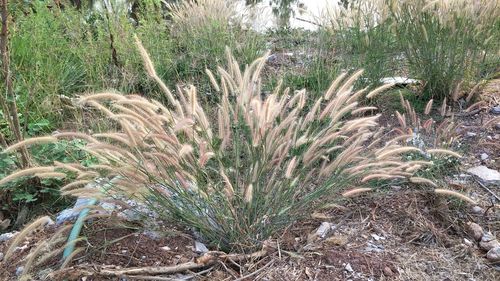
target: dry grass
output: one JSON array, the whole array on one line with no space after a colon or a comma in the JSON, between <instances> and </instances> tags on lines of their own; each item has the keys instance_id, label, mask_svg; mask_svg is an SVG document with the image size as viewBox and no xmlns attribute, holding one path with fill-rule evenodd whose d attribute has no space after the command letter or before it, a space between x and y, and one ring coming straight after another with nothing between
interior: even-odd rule
<instances>
[{"instance_id":1,"label":"dry grass","mask_svg":"<svg viewBox=\"0 0 500 281\"><path fill-rule=\"evenodd\" d=\"M173 30L198 30L210 25L214 22L227 23L238 21L236 9L234 1L214 0L188 0L186 1L181 1L177 3L168 3L167 5L174 24Z\"/></svg>"}]
</instances>

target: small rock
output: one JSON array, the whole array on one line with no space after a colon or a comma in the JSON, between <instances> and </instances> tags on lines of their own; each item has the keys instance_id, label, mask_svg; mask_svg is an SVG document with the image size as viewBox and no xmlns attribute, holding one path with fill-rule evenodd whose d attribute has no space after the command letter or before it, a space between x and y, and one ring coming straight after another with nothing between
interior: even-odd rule
<instances>
[{"instance_id":1,"label":"small rock","mask_svg":"<svg viewBox=\"0 0 500 281\"><path fill-rule=\"evenodd\" d=\"M483 250L488 251L494 248L499 247L500 247L500 242L498 242L494 236L490 233L484 233L479 244L480 246Z\"/></svg>"},{"instance_id":2,"label":"small rock","mask_svg":"<svg viewBox=\"0 0 500 281\"><path fill-rule=\"evenodd\" d=\"M117 214L118 217L122 218L127 221L131 222L135 222L143 220L144 218L143 214L135 210L129 209L125 209Z\"/></svg>"},{"instance_id":3,"label":"small rock","mask_svg":"<svg viewBox=\"0 0 500 281\"><path fill-rule=\"evenodd\" d=\"M489 168L485 166L476 166L478 167L471 168L467 170L467 172L476 176L485 184L493 184L500 183L500 173L497 171Z\"/></svg>"},{"instance_id":4,"label":"small rock","mask_svg":"<svg viewBox=\"0 0 500 281\"><path fill-rule=\"evenodd\" d=\"M195 241L195 252L198 253L205 253L209 251L205 244L202 243L198 241Z\"/></svg>"},{"instance_id":5,"label":"small rock","mask_svg":"<svg viewBox=\"0 0 500 281\"><path fill-rule=\"evenodd\" d=\"M474 240L479 241L483 236L484 231L483 231L482 227L477 224L473 222L469 222L468 224L467 222L467 230L469 234Z\"/></svg>"},{"instance_id":6,"label":"small rock","mask_svg":"<svg viewBox=\"0 0 500 281\"><path fill-rule=\"evenodd\" d=\"M160 249L165 251L169 251L172 249L170 247L166 246L162 247L160 247Z\"/></svg>"},{"instance_id":7,"label":"small rock","mask_svg":"<svg viewBox=\"0 0 500 281\"><path fill-rule=\"evenodd\" d=\"M101 207L108 212L111 212L117 208L116 204L109 202L100 202L99 205Z\"/></svg>"},{"instance_id":8,"label":"small rock","mask_svg":"<svg viewBox=\"0 0 500 281\"><path fill-rule=\"evenodd\" d=\"M500 261L500 247L496 247L491 249L487 252L487 259L494 262Z\"/></svg>"},{"instance_id":9,"label":"small rock","mask_svg":"<svg viewBox=\"0 0 500 281\"><path fill-rule=\"evenodd\" d=\"M276 54L272 54L268 56L267 61L270 62L275 62L277 60L277 56Z\"/></svg>"},{"instance_id":10,"label":"small rock","mask_svg":"<svg viewBox=\"0 0 500 281\"><path fill-rule=\"evenodd\" d=\"M497 130L500 130L500 123L497 123L495 127L496 127Z\"/></svg>"},{"instance_id":11,"label":"small rock","mask_svg":"<svg viewBox=\"0 0 500 281\"><path fill-rule=\"evenodd\" d=\"M492 106L491 112L492 114L499 115L500 113L500 105L498 105L493 107Z\"/></svg>"},{"instance_id":12,"label":"small rock","mask_svg":"<svg viewBox=\"0 0 500 281\"><path fill-rule=\"evenodd\" d=\"M371 252L380 253L384 251L384 249L385 249L383 245L376 245L370 242L368 242L367 245L368 246L364 248L364 252Z\"/></svg>"},{"instance_id":13,"label":"small rock","mask_svg":"<svg viewBox=\"0 0 500 281\"><path fill-rule=\"evenodd\" d=\"M22 275L23 271L24 271L24 267L22 266L20 266L16 268L16 273L15 271L16 276L18 276Z\"/></svg>"},{"instance_id":14,"label":"small rock","mask_svg":"<svg viewBox=\"0 0 500 281\"><path fill-rule=\"evenodd\" d=\"M473 242L466 238L464 238L464 244L469 247L473 246Z\"/></svg>"},{"instance_id":15,"label":"small rock","mask_svg":"<svg viewBox=\"0 0 500 281\"><path fill-rule=\"evenodd\" d=\"M158 231L148 230L147 230L142 233L142 234L149 238L153 240L158 240L162 238L162 236Z\"/></svg>"},{"instance_id":16,"label":"small rock","mask_svg":"<svg viewBox=\"0 0 500 281\"><path fill-rule=\"evenodd\" d=\"M88 198L78 198L73 207L73 208L66 209L62 211L57 215L56 220L56 224L59 225L67 221L71 221L76 220L76 219L80 213L84 206L89 206L92 201L92 199Z\"/></svg>"},{"instance_id":17,"label":"small rock","mask_svg":"<svg viewBox=\"0 0 500 281\"><path fill-rule=\"evenodd\" d=\"M0 263L3 259L4 255L1 251L0 254Z\"/></svg>"},{"instance_id":18,"label":"small rock","mask_svg":"<svg viewBox=\"0 0 500 281\"><path fill-rule=\"evenodd\" d=\"M484 209L479 206L474 206L472 209L472 213L477 214L482 214L484 211Z\"/></svg>"},{"instance_id":19,"label":"small rock","mask_svg":"<svg viewBox=\"0 0 500 281\"><path fill-rule=\"evenodd\" d=\"M483 242L489 242L495 240L496 240L495 236L493 236L493 234L489 232L486 232L482 235L481 240Z\"/></svg>"},{"instance_id":20,"label":"small rock","mask_svg":"<svg viewBox=\"0 0 500 281\"><path fill-rule=\"evenodd\" d=\"M345 268L345 270L349 272L353 272L354 271L351 265L349 264L351 263L347 263L344 268Z\"/></svg>"},{"instance_id":21,"label":"small rock","mask_svg":"<svg viewBox=\"0 0 500 281\"><path fill-rule=\"evenodd\" d=\"M377 241L381 240L385 240L385 237L377 235L378 234L371 234L371 237Z\"/></svg>"},{"instance_id":22,"label":"small rock","mask_svg":"<svg viewBox=\"0 0 500 281\"><path fill-rule=\"evenodd\" d=\"M19 247L15 247L14 250L15 251L23 251L27 249L28 248L28 244L26 244L24 245Z\"/></svg>"},{"instance_id":23,"label":"small rock","mask_svg":"<svg viewBox=\"0 0 500 281\"><path fill-rule=\"evenodd\" d=\"M36 280L49 280L48 277L49 279L49 274L53 272L54 270L50 268L46 268L48 269L41 270L35 275L39 278Z\"/></svg>"},{"instance_id":24,"label":"small rock","mask_svg":"<svg viewBox=\"0 0 500 281\"><path fill-rule=\"evenodd\" d=\"M20 232L14 231L16 232L5 233L0 235L0 242L4 242L9 240L19 233Z\"/></svg>"},{"instance_id":25,"label":"small rock","mask_svg":"<svg viewBox=\"0 0 500 281\"><path fill-rule=\"evenodd\" d=\"M322 222L322 223L318 229L316 230L315 234L321 238L324 238L328 233L331 229L332 228L332 224L328 222Z\"/></svg>"},{"instance_id":26,"label":"small rock","mask_svg":"<svg viewBox=\"0 0 500 281\"><path fill-rule=\"evenodd\" d=\"M395 185L391 186L392 189L397 191L401 190L402 187L400 186L393 186Z\"/></svg>"},{"instance_id":27,"label":"small rock","mask_svg":"<svg viewBox=\"0 0 500 281\"><path fill-rule=\"evenodd\" d=\"M465 134L469 137L475 137L477 134L473 132L468 132Z\"/></svg>"},{"instance_id":28,"label":"small rock","mask_svg":"<svg viewBox=\"0 0 500 281\"><path fill-rule=\"evenodd\" d=\"M386 266L387 267L384 267L383 271L384 275L389 277L394 275L394 273L390 268Z\"/></svg>"},{"instance_id":29,"label":"small rock","mask_svg":"<svg viewBox=\"0 0 500 281\"><path fill-rule=\"evenodd\" d=\"M480 156L481 160L483 160L483 161L489 158L489 155L485 153L482 153Z\"/></svg>"}]
</instances>

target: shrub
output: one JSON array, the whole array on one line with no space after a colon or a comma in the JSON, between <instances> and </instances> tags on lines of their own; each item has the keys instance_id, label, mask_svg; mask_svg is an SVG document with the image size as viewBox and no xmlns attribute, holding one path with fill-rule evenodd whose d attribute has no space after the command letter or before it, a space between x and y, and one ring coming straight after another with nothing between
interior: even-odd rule
<instances>
[{"instance_id":1,"label":"shrub","mask_svg":"<svg viewBox=\"0 0 500 281\"><path fill-rule=\"evenodd\" d=\"M62 188L65 195L101 198L116 198L131 197L147 203L165 218L172 217L199 232L203 238L221 249L247 251L253 249L276 232L321 206L339 198L339 194L352 186L359 186L377 179L404 179L413 175L412 171L424 164L420 162L401 162L400 154L420 149L401 146L394 140L383 145L376 130L378 116L358 116L370 108L358 108L358 99L365 95L364 91L353 92L352 86L363 72L359 71L349 77L345 73L337 78L323 95L315 100L311 108L305 106L308 96L305 90L292 93L277 87L273 93L263 97L261 90L260 73L268 56L261 57L243 70L228 52L228 68L217 67L217 76L206 70L213 87L221 95L216 114L208 115L198 100L198 94L195 87L187 86L173 95L159 78L145 50L139 45L148 74L159 83L169 101L168 106L134 95L126 96L107 92L82 97L79 102L96 108L118 124L121 130L91 135L73 133L57 134L50 137L28 140L10 147L7 152L41 141L55 142L62 137L74 136L89 141L84 149L96 157L101 163L87 167L57 163L43 168L37 167L15 173L0 180L3 184L19 177L34 174L41 177L60 176L63 171L76 173L78 180ZM104 190L84 186L86 183L103 176L115 178L112 188ZM388 87L384 86L367 94L371 98Z\"/></svg>"}]
</instances>

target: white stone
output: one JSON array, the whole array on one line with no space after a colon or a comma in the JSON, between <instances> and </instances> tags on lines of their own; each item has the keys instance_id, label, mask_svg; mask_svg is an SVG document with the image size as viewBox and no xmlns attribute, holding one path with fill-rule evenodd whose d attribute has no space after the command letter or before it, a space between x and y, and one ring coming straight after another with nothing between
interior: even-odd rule
<instances>
[{"instance_id":1,"label":"white stone","mask_svg":"<svg viewBox=\"0 0 500 281\"><path fill-rule=\"evenodd\" d=\"M466 238L464 238L464 244L468 246L469 247L473 246L473 242Z\"/></svg>"},{"instance_id":2,"label":"white stone","mask_svg":"<svg viewBox=\"0 0 500 281\"><path fill-rule=\"evenodd\" d=\"M381 83L386 84L407 85L410 84L417 84L422 83L418 80L405 77L401 77L395 76L397 77L389 77L381 78L380 81Z\"/></svg>"},{"instance_id":3,"label":"white stone","mask_svg":"<svg viewBox=\"0 0 500 281\"><path fill-rule=\"evenodd\" d=\"M385 237L377 235L378 234L371 234L371 237L377 241L381 240L385 240Z\"/></svg>"},{"instance_id":4,"label":"white stone","mask_svg":"<svg viewBox=\"0 0 500 281\"><path fill-rule=\"evenodd\" d=\"M205 244L202 243L198 241L195 241L195 252L198 253L205 253L209 251Z\"/></svg>"},{"instance_id":5,"label":"white stone","mask_svg":"<svg viewBox=\"0 0 500 281\"><path fill-rule=\"evenodd\" d=\"M479 206L475 206L472 208L472 212L476 214L480 214L484 212L484 209Z\"/></svg>"},{"instance_id":6,"label":"white stone","mask_svg":"<svg viewBox=\"0 0 500 281\"><path fill-rule=\"evenodd\" d=\"M16 232L5 233L0 235L0 242L4 242L9 240L19 233L19 232L16 231Z\"/></svg>"},{"instance_id":7,"label":"white stone","mask_svg":"<svg viewBox=\"0 0 500 281\"><path fill-rule=\"evenodd\" d=\"M481 160L483 160L483 161L489 158L489 155L485 153L482 153L480 156Z\"/></svg>"},{"instance_id":8,"label":"white stone","mask_svg":"<svg viewBox=\"0 0 500 281\"><path fill-rule=\"evenodd\" d=\"M478 167L471 168L467 170L467 172L478 177L483 183L488 184L495 184L500 183L500 173L497 171L489 168L485 166L476 166Z\"/></svg>"},{"instance_id":9,"label":"white stone","mask_svg":"<svg viewBox=\"0 0 500 281\"><path fill-rule=\"evenodd\" d=\"M491 113L495 114L496 115L500 114L500 106L496 106L491 109Z\"/></svg>"},{"instance_id":10,"label":"white stone","mask_svg":"<svg viewBox=\"0 0 500 281\"><path fill-rule=\"evenodd\" d=\"M479 244L482 249L486 251L488 251L494 248L499 247L500 247L500 243L496 240L495 236L488 232L487 232L485 233L484 233Z\"/></svg>"},{"instance_id":11,"label":"white stone","mask_svg":"<svg viewBox=\"0 0 500 281\"><path fill-rule=\"evenodd\" d=\"M345 266L345 270L349 272L353 272L354 271L351 265L349 264L351 263L347 263Z\"/></svg>"},{"instance_id":12,"label":"white stone","mask_svg":"<svg viewBox=\"0 0 500 281\"><path fill-rule=\"evenodd\" d=\"M494 262L499 261L500 261L500 247L496 247L491 249L487 252L487 259Z\"/></svg>"},{"instance_id":13,"label":"white stone","mask_svg":"<svg viewBox=\"0 0 500 281\"><path fill-rule=\"evenodd\" d=\"M316 231L316 235L320 237L320 238L324 238L328 233L331 229L332 228L332 224L328 222L322 222L322 223L318 229Z\"/></svg>"}]
</instances>

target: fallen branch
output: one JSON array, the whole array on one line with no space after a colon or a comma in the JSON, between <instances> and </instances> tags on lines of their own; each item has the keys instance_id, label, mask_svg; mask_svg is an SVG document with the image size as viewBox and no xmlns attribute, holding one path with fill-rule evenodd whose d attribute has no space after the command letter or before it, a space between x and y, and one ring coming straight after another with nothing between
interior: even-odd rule
<instances>
[{"instance_id":1,"label":"fallen branch","mask_svg":"<svg viewBox=\"0 0 500 281\"><path fill-rule=\"evenodd\" d=\"M223 252L214 251L208 252L192 261L172 266L161 266L139 267L119 269L110 268L109 266L93 266L93 268L85 268L81 265L77 267L70 267L53 272L50 277L52 278L63 275L75 277L78 276L94 276L96 275L110 277L148 275L172 274L187 271L199 269L214 265L220 261L239 261L262 258L275 249L266 245L265 244L262 250L249 254L227 254Z\"/></svg>"},{"instance_id":2,"label":"fallen branch","mask_svg":"<svg viewBox=\"0 0 500 281\"><path fill-rule=\"evenodd\" d=\"M234 280L235 281L241 281L256 275L257 274L261 272L268 267L274 263L274 260L272 260L257 270L247 275L246 275Z\"/></svg>"},{"instance_id":3,"label":"fallen branch","mask_svg":"<svg viewBox=\"0 0 500 281\"><path fill-rule=\"evenodd\" d=\"M139 280L145 280L166 281L183 281L190 280L198 276L202 276L203 274L207 273L213 269L215 267L211 267L202 271L180 277L165 277L154 275L149 276L139 275L132 275L124 276L123 275L124 279Z\"/></svg>"},{"instance_id":4,"label":"fallen branch","mask_svg":"<svg viewBox=\"0 0 500 281\"><path fill-rule=\"evenodd\" d=\"M497 199L496 200L500 201L500 197L498 196L491 190L487 187L481 182L478 180L475 181L479 184L479 185L493 196Z\"/></svg>"}]
</instances>

